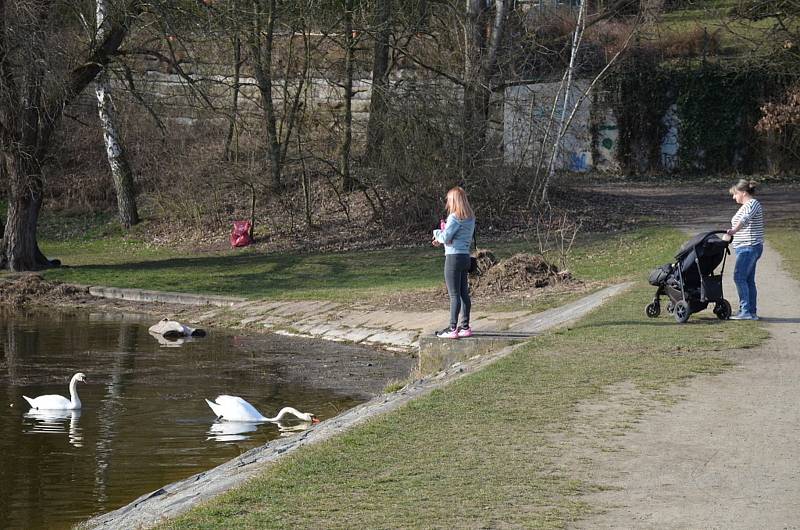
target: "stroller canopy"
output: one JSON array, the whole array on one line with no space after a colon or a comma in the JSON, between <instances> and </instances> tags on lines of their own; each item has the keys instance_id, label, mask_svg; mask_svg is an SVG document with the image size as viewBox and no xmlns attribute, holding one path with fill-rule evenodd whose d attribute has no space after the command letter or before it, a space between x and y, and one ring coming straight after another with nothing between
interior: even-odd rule
<instances>
[{"instance_id":1,"label":"stroller canopy","mask_svg":"<svg viewBox=\"0 0 800 530\"><path fill-rule=\"evenodd\" d=\"M712 275L718 265L722 262L728 247L728 242L721 239L718 235L725 232L717 231L700 233L685 243L676 255L675 258L678 263L683 274L690 274L697 271L695 260L699 262L700 273L704 276Z\"/></svg>"}]
</instances>

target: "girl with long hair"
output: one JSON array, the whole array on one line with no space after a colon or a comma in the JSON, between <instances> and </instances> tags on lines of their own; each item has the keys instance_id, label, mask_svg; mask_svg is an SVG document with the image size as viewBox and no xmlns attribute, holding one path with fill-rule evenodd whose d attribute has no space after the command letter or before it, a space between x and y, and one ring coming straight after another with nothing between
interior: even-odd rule
<instances>
[{"instance_id":1,"label":"girl with long hair","mask_svg":"<svg viewBox=\"0 0 800 530\"><path fill-rule=\"evenodd\" d=\"M445 253L444 276L450 300L450 323L448 327L437 333L438 337L455 339L473 336L470 326L471 302L468 281L468 272L470 264L470 248L475 228L475 216L464 189L457 186L448 191L446 198L447 219L440 224L440 228L433 231L432 245L437 246L444 246Z\"/></svg>"}]
</instances>

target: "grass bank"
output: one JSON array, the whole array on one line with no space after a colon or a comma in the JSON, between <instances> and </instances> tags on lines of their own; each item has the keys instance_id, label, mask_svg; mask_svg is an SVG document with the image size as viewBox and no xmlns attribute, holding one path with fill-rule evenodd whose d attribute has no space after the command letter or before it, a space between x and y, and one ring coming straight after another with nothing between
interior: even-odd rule
<instances>
[{"instance_id":1,"label":"grass bank","mask_svg":"<svg viewBox=\"0 0 800 530\"><path fill-rule=\"evenodd\" d=\"M572 328L542 336L484 370L471 375L325 443L303 449L266 470L261 477L167 524L162 528L347 528L356 525L367 528L466 527L496 527L559 528L593 510L578 495L602 486L588 483L579 475L565 474L556 462L560 448L556 436L580 427L574 411L577 402L602 399L610 384L629 382L645 392L659 394L695 375L721 372L730 362L714 353L724 349L752 346L764 336L753 323L718 322L710 311L695 315L687 325L678 325L670 318L646 319L642 309L653 289L641 283L636 288L598 310Z\"/></svg>"},{"instance_id":2,"label":"grass bank","mask_svg":"<svg viewBox=\"0 0 800 530\"><path fill-rule=\"evenodd\" d=\"M719 322L709 310L696 315L685 325L677 325L670 316L648 320L642 308L652 298L653 288L641 281L632 289L570 328L538 337L511 355L482 370L326 442L299 450L245 485L161 526L165 528L348 528L424 528L497 527L560 528L594 510L579 495L604 486L587 481L576 469L565 471L558 461L562 447L558 436L581 430L582 417L574 412L580 402L604 400L612 385L626 382L655 399L671 400L670 388L700 374L716 374L732 364L721 351L757 345L766 336L755 322ZM599 281L627 277L642 278L653 265L668 261L685 235L674 230L647 231L581 244L574 268Z\"/></svg>"},{"instance_id":3,"label":"grass bank","mask_svg":"<svg viewBox=\"0 0 800 530\"><path fill-rule=\"evenodd\" d=\"M46 255L60 258L65 267L44 271L46 279L83 284L239 296L250 298L327 300L347 302L379 297L399 292L433 288L442 284L442 251L423 244L416 248L317 254L264 253L251 248L212 253L189 255L169 249L149 246L131 236L111 235L101 237L71 238L67 240L43 240L41 245ZM669 259L685 235L666 229L647 229L629 233L587 235L578 242L571 254L568 265L577 278L588 281L604 281L625 278ZM483 242L502 258L518 252L535 252L532 242Z\"/></svg>"}]
</instances>

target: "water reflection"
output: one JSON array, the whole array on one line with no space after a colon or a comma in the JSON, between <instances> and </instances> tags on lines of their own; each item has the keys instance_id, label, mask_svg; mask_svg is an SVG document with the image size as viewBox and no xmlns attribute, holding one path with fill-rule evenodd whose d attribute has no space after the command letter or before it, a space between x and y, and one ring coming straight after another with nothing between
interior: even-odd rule
<instances>
[{"instance_id":1,"label":"water reflection","mask_svg":"<svg viewBox=\"0 0 800 530\"><path fill-rule=\"evenodd\" d=\"M79 448L83 446L83 435L78 423L81 414L81 410L44 410L32 409L23 415L23 432L26 434L67 434L69 443L74 447Z\"/></svg>"},{"instance_id":2,"label":"water reflection","mask_svg":"<svg viewBox=\"0 0 800 530\"><path fill-rule=\"evenodd\" d=\"M313 422L300 421L300 423L294 423L294 424L283 422L276 422L278 426L279 430L280 436L290 436L298 432L306 430L312 426Z\"/></svg>"},{"instance_id":3,"label":"water reflection","mask_svg":"<svg viewBox=\"0 0 800 530\"><path fill-rule=\"evenodd\" d=\"M208 432L207 440L212 440L220 442L230 442L247 440L251 437L244 434L254 432L258 429L259 423L241 422L234 422L220 421L212 424Z\"/></svg>"},{"instance_id":4,"label":"water reflection","mask_svg":"<svg viewBox=\"0 0 800 530\"><path fill-rule=\"evenodd\" d=\"M154 338L155 338L161 347L179 347L187 343L192 342L196 340L196 338L191 336L181 337L168 337L161 334L150 331L149 334Z\"/></svg>"},{"instance_id":5,"label":"water reflection","mask_svg":"<svg viewBox=\"0 0 800 530\"><path fill-rule=\"evenodd\" d=\"M277 425L280 437L290 436L296 433L306 430L312 426L312 422L301 421L289 422L284 421L272 422L249 422L227 421L221 420L214 423L209 427L207 440L211 440L221 442L230 442L247 440L252 436L247 434L257 432L259 426L266 425Z\"/></svg>"}]
</instances>

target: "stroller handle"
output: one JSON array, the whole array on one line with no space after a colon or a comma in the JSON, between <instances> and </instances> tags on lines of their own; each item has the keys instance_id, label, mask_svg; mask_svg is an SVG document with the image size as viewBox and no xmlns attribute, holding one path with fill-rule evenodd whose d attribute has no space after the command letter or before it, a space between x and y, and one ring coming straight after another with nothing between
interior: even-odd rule
<instances>
[{"instance_id":1,"label":"stroller handle","mask_svg":"<svg viewBox=\"0 0 800 530\"><path fill-rule=\"evenodd\" d=\"M732 238L728 239L721 238L722 241L725 242L726 246L726 251L729 252L731 251L728 248L732 240ZM728 230L715 230L708 233L712 234L727 234Z\"/></svg>"}]
</instances>

